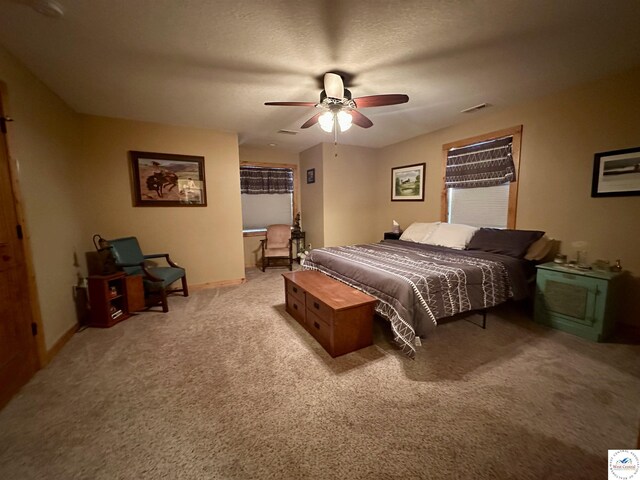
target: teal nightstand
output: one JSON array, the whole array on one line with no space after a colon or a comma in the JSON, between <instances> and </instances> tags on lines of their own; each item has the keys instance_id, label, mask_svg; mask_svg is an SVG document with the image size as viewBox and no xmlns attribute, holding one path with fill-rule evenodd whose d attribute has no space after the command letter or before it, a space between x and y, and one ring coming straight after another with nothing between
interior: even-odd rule
<instances>
[{"instance_id":1,"label":"teal nightstand","mask_svg":"<svg viewBox=\"0 0 640 480\"><path fill-rule=\"evenodd\" d=\"M604 272L571 268L553 263L546 263L537 266L536 289L534 312L535 321L591 340L600 342L606 340L614 326L617 307L617 292L621 272Z\"/></svg>"}]
</instances>

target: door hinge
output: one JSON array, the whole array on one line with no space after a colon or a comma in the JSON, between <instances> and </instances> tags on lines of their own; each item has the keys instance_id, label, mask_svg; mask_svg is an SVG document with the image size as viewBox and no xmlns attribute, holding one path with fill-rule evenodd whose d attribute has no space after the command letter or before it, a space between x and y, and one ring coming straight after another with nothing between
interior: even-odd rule
<instances>
[{"instance_id":1,"label":"door hinge","mask_svg":"<svg viewBox=\"0 0 640 480\"><path fill-rule=\"evenodd\" d=\"M16 227L16 231L18 239L23 239L23 232L22 227L19 223Z\"/></svg>"},{"instance_id":2,"label":"door hinge","mask_svg":"<svg viewBox=\"0 0 640 480\"><path fill-rule=\"evenodd\" d=\"M33 336L37 336L38 332L38 327L36 323L31 323L31 327L32 333Z\"/></svg>"},{"instance_id":3,"label":"door hinge","mask_svg":"<svg viewBox=\"0 0 640 480\"><path fill-rule=\"evenodd\" d=\"M12 122L13 120L14 119L10 117L6 117L2 116L4 117L0 117L0 131L4 134L8 133L7 132L6 125L7 122Z\"/></svg>"}]
</instances>

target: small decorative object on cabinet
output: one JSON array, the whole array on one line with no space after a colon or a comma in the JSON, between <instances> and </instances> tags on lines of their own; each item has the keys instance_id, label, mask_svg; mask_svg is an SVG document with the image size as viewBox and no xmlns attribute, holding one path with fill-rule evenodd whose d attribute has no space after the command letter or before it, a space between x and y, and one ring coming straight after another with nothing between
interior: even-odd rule
<instances>
[{"instance_id":1,"label":"small decorative object on cabinet","mask_svg":"<svg viewBox=\"0 0 640 480\"><path fill-rule=\"evenodd\" d=\"M615 272L580 270L564 266L551 262L537 266L535 309L534 317L535 321L597 342L605 341L613 330L619 297L617 293L621 273Z\"/></svg>"},{"instance_id":2,"label":"small decorative object on cabinet","mask_svg":"<svg viewBox=\"0 0 640 480\"><path fill-rule=\"evenodd\" d=\"M126 276L124 272L119 272L111 275L101 275L89 276L88 280L90 305L90 319L88 326L94 327L107 328L112 326L130 316L128 307L127 284Z\"/></svg>"},{"instance_id":3,"label":"small decorative object on cabinet","mask_svg":"<svg viewBox=\"0 0 640 480\"><path fill-rule=\"evenodd\" d=\"M396 240L400 238L401 234L400 232L384 232L384 239L394 239Z\"/></svg>"},{"instance_id":4,"label":"small decorative object on cabinet","mask_svg":"<svg viewBox=\"0 0 640 480\"><path fill-rule=\"evenodd\" d=\"M316 271L296 271L282 274L285 280L286 311L304 327L323 347L333 358L368 346L372 344L372 321L376 299Z\"/></svg>"}]
</instances>

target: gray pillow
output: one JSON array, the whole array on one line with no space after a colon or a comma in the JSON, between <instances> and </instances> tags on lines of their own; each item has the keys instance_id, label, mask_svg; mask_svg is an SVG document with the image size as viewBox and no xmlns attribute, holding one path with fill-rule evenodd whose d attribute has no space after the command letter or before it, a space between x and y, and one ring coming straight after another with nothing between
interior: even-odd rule
<instances>
[{"instance_id":1,"label":"gray pillow","mask_svg":"<svg viewBox=\"0 0 640 480\"><path fill-rule=\"evenodd\" d=\"M517 258L523 258L528 250L529 246L542 237L545 232L540 231L518 230L507 230L492 228L480 228L474 235L467 246L466 250L479 250L492 253L496 253L511 256Z\"/></svg>"}]
</instances>

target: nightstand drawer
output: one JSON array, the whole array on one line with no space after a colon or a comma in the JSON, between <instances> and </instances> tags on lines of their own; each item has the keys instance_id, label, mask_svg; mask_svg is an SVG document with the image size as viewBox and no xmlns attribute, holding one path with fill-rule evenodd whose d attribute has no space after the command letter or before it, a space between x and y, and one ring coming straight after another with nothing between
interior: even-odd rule
<instances>
[{"instance_id":1,"label":"nightstand drawer","mask_svg":"<svg viewBox=\"0 0 640 480\"><path fill-rule=\"evenodd\" d=\"M591 326L594 322L595 297L598 292L582 285L553 280L549 280L542 282L537 294L537 300L542 302L541 307L545 309L549 313L566 317L576 322Z\"/></svg>"}]
</instances>

